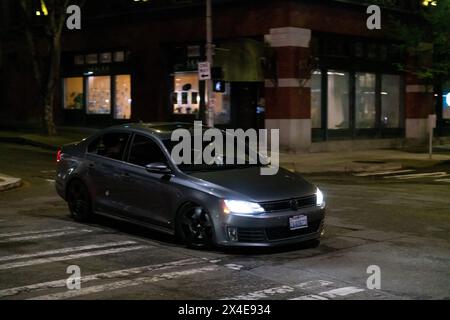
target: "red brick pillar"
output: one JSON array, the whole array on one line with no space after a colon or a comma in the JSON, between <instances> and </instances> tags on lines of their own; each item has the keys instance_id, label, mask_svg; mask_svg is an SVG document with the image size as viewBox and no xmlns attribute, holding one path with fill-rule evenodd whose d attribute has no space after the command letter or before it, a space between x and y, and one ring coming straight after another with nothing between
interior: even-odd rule
<instances>
[{"instance_id":1,"label":"red brick pillar","mask_svg":"<svg viewBox=\"0 0 450 320\"><path fill-rule=\"evenodd\" d=\"M303 151L308 149L311 144L311 102L310 73L306 67L310 58L310 49L311 31L308 29L289 27L283 28L271 29L269 35L266 35L266 40L274 49L276 53L277 65L277 72L276 79L266 79L266 129L280 129L280 148L283 150L294 151Z\"/></svg>"},{"instance_id":2,"label":"red brick pillar","mask_svg":"<svg viewBox=\"0 0 450 320\"><path fill-rule=\"evenodd\" d=\"M423 84L413 75L407 75L406 80L405 108L406 128L406 139L422 142L428 138L428 123L427 119L430 114L435 114L434 105L434 94L432 86L427 86Z\"/></svg>"}]
</instances>

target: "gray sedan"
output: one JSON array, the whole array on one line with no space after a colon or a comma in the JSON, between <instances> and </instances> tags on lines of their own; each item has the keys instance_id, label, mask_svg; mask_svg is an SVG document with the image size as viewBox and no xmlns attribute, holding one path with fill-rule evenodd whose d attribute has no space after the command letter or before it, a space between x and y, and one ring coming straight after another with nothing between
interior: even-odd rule
<instances>
[{"instance_id":1,"label":"gray sedan","mask_svg":"<svg viewBox=\"0 0 450 320\"><path fill-rule=\"evenodd\" d=\"M181 128L189 129L190 124L174 123L160 124L131 124L106 129L79 143L65 146L58 153L56 188L59 195L66 200L73 218L81 222L89 221L94 215L100 215L133 223L175 236L182 242L191 247L230 246L275 246L308 241L317 244L324 230L325 206L323 194L318 188L304 180L300 175L281 169L276 175L266 176L260 174L261 164L211 166L201 165L176 165L171 156L174 144L171 140L172 131Z\"/></svg>"}]
</instances>

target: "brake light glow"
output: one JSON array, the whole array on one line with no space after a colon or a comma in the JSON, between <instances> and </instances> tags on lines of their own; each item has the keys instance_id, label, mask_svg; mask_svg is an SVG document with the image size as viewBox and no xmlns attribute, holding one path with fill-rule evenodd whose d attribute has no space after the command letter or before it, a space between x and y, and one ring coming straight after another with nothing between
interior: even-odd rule
<instances>
[{"instance_id":1,"label":"brake light glow","mask_svg":"<svg viewBox=\"0 0 450 320\"><path fill-rule=\"evenodd\" d=\"M57 153L57 160L56 158L57 162L59 162L61 161L62 154L62 150L59 150Z\"/></svg>"}]
</instances>

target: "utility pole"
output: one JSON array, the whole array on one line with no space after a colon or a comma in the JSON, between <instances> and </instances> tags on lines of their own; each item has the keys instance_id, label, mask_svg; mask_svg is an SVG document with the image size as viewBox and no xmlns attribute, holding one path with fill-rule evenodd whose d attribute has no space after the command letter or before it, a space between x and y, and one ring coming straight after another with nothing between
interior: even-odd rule
<instances>
[{"instance_id":1,"label":"utility pole","mask_svg":"<svg viewBox=\"0 0 450 320\"><path fill-rule=\"evenodd\" d=\"M211 79L206 80L206 91L205 89L207 100L206 98L207 104L206 102L207 110L207 123L208 127L214 127L214 104L213 99L214 101L213 84L212 76L213 58L213 41L212 18L212 0L206 0L206 24L207 36L206 51L207 61L211 69L210 74L211 72Z\"/></svg>"}]
</instances>

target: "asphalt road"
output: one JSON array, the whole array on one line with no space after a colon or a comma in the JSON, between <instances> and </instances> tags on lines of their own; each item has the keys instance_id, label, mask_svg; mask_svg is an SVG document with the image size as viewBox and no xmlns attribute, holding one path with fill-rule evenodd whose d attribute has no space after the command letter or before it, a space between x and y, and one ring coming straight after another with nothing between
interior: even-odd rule
<instances>
[{"instance_id":1,"label":"asphalt road","mask_svg":"<svg viewBox=\"0 0 450 320\"><path fill-rule=\"evenodd\" d=\"M374 176L334 175L313 175L306 178L316 183L325 191L329 208L326 234L320 246L314 249L298 246L274 250L214 251L197 251L187 249L173 242L171 238L138 227L103 219L89 225L77 224L70 219L66 205L55 193L53 182L55 159L53 154L36 148L2 144L0 148L0 172L23 178L26 184L20 189L0 193L0 299L265 299L450 299L450 181L440 175L429 175L434 172L450 172L450 167L433 168L425 172L382 173ZM81 290L68 290L67 283L69 266L79 266L82 279ZM378 266L381 273L381 289L368 289L367 284L369 266Z\"/></svg>"}]
</instances>

